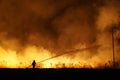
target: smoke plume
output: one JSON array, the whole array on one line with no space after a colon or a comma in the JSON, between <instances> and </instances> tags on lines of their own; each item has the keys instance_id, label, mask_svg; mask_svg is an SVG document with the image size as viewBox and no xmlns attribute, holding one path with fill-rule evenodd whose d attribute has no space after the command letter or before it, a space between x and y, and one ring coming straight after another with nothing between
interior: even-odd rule
<instances>
[{"instance_id":1,"label":"smoke plume","mask_svg":"<svg viewBox=\"0 0 120 80\"><path fill-rule=\"evenodd\" d=\"M111 49L112 51L111 42L111 34L110 29L114 26L115 26L119 27L120 15L120 7L119 5L120 1L118 0L59 0L8 0L0 0L0 46L1 50L9 51L9 49L15 51L18 59L20 54L25 56L29 54L25 54L23 53L29 52L30 48L27 46L33 46L32 50L33 54L42 51L37 49L45 49L56 55L66 51L68 51L72 49L80 49L89 47L97 45L100 45L101 47L96 49L92 49L88 50L88 57L85 59L90 58L94 56L99 56L99 60L102 56L106 56L105 60L109 55L111 59ZM120 34L118 30L116 36L115 41L118 49L120 42L120 36L117 36ZM33 55L36 56L40 56L37 54Z\"/></svg>"}]
</instances>

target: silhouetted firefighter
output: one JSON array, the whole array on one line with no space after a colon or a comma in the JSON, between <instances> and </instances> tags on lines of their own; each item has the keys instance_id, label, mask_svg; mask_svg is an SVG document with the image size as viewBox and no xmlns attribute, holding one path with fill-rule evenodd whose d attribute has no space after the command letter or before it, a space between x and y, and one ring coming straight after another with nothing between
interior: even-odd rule
<instances>
[{"instance_id":1,"label":"silhouetted firefighter","mask_svg":"<svg viewBox=\"0 0 120 80\"><path fill-rule=\"evenodd\" d=\"M36 65L36 64L35 60L33 60L32 65L34 69Z\"/></svg>"}]
</instances>

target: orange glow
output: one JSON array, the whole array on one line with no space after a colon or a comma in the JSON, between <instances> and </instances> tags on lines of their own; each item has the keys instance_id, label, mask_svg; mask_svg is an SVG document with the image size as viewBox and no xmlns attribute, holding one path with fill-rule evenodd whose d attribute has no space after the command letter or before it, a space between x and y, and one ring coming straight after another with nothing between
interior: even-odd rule
<instances>
[{"instance_id":1,"label":"orange glow","mask_svg":"<svg viewBox=\"0 0 120 80\"><path fill-rule=\"evenodd\" d=\"M120 0L84 0L2 0L0 10L0 68L32 68L32 63L34 59L36 62L36 68L99 68L112 67L114 59L113 55L113 51L114 51L115 57L115 63L119 62L120 64L120 28L119 31L118 29L120 26ZM114 49L116 50L113 50L112 41L113 40L112 35L111 28L112 30L115 26L118 31L114 32ZM116 66L120 68L120 65Z\"/></svg>"},{"instance_id":2,"label":"orange glow","mask_svg":"<svg viewBox=\"0 0 120 80\"><path fill-rule=\"evenodd\" d=\"M86 51L76 52L74 56L75 57L71 57L69 54L63 55L50 59L47 58L53 57L55 55L52 55L49 51L44 49L45 48L38 48L34 46L28 46L23 52L22 56L21 53L19 55L15 53L17 52L12 50L7 49L9 50L4 50L4 49L0 47L0 63L1 69L3 65L5 69L6 68L32 68L31 64L34 59L35 59L37 64L36 67L37 68L99 68L101 66L105 66L105 62L106 64L110 59L110 57L108 56L106 57L102 55L102 53L98 55L94 55L96 56L89 58L85 58L87 57L89 53ZM42 62L40 61L44 60L47 59L49 60L47 60Z\"/></svg>"}]
</instances>

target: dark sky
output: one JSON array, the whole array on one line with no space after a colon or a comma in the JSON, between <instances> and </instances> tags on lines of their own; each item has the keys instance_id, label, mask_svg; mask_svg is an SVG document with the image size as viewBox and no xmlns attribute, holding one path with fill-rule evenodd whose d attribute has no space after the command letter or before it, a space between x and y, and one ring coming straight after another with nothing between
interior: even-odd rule
<instances>
[{"instance_id":1,"label":"dark sky","mask_svg":"<svg viewBox=\"0 0 120 80\"><path fill-rule=\"evenodd\" d=\"M98 43L98 34L102 32L103 31L108 31L106 27L110 26L113 23L118 24L119 22L119 10L120 6L119 5L120 1L118 0L0 0L0 39L0 45L1 45L6 48L19 49L26 47L26 45L35 45L39 47L44 47L44 48L54 52L57 51L65 50L73 48L78 44L84 44L88 46L97 45ZM111 12L111 14L107 16L104 20L104 15L108 14L107 13ZM3 42L6 40L10 42L9 45ZM12 40L18 41L15 43L16 42L11 43L11 41ZM112 16L112 17L109 16L113 15ZM112 9L109 8L114 8ZM118 40L119 42L119 37Z\"/></svg>"}]
</instances>

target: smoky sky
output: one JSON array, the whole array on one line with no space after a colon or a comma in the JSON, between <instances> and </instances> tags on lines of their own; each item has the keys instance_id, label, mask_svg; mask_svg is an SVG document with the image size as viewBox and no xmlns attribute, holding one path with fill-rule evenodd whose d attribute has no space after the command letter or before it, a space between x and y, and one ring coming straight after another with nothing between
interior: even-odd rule
<instances>
[{"instance_id":1,"label":"smoky sky","mask_svg":"<svg viewBox=\"0 0 120 80\"><path fill-rule=\"evenodd\" d=\"M115 0L1 0L0 1L0 32L1 34L5 33L4 36L5 36L5 40L14 39L16 39L20 45L20 47L24 47L27 45L35 45L39 47L43 47L54 52L54 51L58 51L65 50L73 48L78 44L86 44L88 47L93 45L96 44L97 36L97 32L99 31L96 26L97 26L96 23L97 18L99 15L99 8L104 7L106 4L106 2L110 2ZM117 1L113 3L117 5L120 1L118 0L116 0ZM6 46L2 41L3 40L2 38L0 44Z\"/></svg>"}]
</instances>

